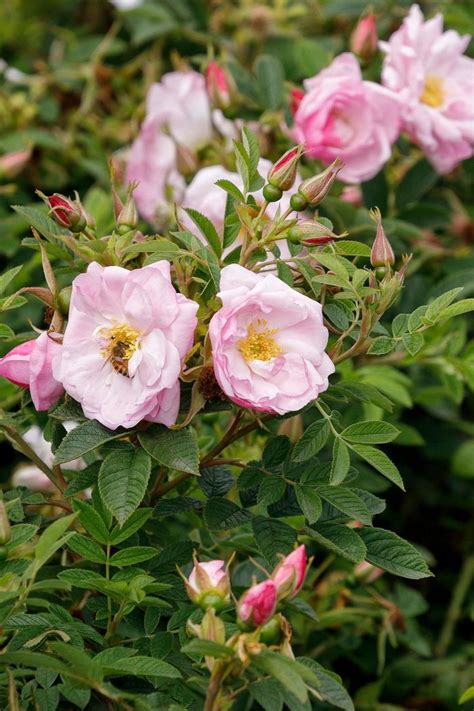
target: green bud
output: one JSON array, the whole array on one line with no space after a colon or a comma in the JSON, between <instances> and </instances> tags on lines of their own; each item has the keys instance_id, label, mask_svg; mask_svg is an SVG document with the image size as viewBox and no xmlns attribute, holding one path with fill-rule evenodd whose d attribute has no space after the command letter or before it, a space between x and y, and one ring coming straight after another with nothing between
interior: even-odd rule
<instances>
[{"instance_id":1,"label":"green bud","mask_svg":"<svg viewBox=\"0 0 474 711\"><path fill-rule=\"evenodd\" d=\"M281 640L282 636L282 632L280 622L278 617L273 617L266 623L261 627L260 634L260 641L267 645L274 645L278 644Z\"/></svg>"},{"instance_id":2,"label":"green bud","mask_svg":"<svg viewBox=\"0 0 474 711\"><path fill-rule=\"evenodd\" d=\"M266 201L271 202L276 202L280 200L282 196L282 190L278 187L270 184L266 184L263 189L263 195Z\"/></svg>"},{"instance_id":3,"label":"green bud","mask_svg":"<svg viewBox=\"0 0 474 711\"><path fill-rule=\"evenodd\" d=\"M3 500L0 500L0 544L5 544L10 540L11 532L10 524L5 505Z\"/></svg>"},{"instance_id":4,"label":"green bud","mask_svg":"<svg viewBox=\"0 0 474 711\"><path fill-rule=\"evenodd\" d=\"M62 315L66 316L68 315L71 297L72 292L72 288L73 287L69 286L62 289L59 293L57 299L57 304L60 311Z\"/></svg>"},{"instance_id":5,"label":"green bud","mask_svg":"<svg viewBox=\"0 0 474 711\"><path fill-rule=\"evenodd\" d=\"M290 205L292 209L298 212L303 211L308 207L308 202L304 196L299 193L296 193L291 196L290 201Z\"/></svg>"},{"instance_id":6,"label":"green bud","mask_svg":"<svg viewBox=\"0 0 474 711\"><path fill-rule=\"evenodd\" d=\"M219 611L224 607L226 603L222 596L215 592L209 591L201 596L198 603L201 608L205 610L212 607L215 611Z\"/></svg>"}]
</instances>

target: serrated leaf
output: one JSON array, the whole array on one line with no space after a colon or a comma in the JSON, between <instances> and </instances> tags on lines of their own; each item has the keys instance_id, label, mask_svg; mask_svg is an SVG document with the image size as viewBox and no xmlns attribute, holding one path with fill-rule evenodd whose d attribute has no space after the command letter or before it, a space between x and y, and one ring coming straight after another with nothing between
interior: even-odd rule
<instances>
[{"instance_id":1,"label":"serrated leaf","mask_svg":"<svg viewBox=\"0 0 474 711\"><path fill-rule=\"evenodd\" d=\"M262 462L265 468L271 470L277 467L285 461L291 449L291 443L288 437L282 435L278 435L269 439L264 449L262 457Z\"/></svg>"},{"instance_id":2,"label":"serrated leaf","mask_svg":"<svg viewBox=\"0 0 474 711\"><path fill-rule=\"evenodd\" d=\"M32 207L20 205L13 205L12 209L23 217L27 221L29 225L33 227L43 236L49 240L59 237L65 233L50 217L38 209Z\"/></svg>"},{"instance_id":3,"label":"serrated leaf","mask_svg":"<svg viewBox=\"0 0 474 711\"><path fill-rule=\"evenodd\" d=\"M374 447L366 445L353 445L352 448L355 452L372 466L380 473L405 491L403 481L397 468L395 465L385 453Z\"/></svg>"},{"instance_id":4,"label":"serrated leaf","mask_svg":"<svg viewBox=\"0 0 474 711\"><path fill-rule=\"evenodd\" d=\"M125 522L142 501L146 492L151 470L151 458L143 449L135 449L130 451L121 451L113 452L106 457L101 466L98 479L98 485L102 500L105 505L122 526Z\"/></svg>"},{"instance_id":5,"label":"serrated leaf","mask_svg":"<svg viewBox=\"0 0 474 711\"><path fill-rule=\"evenodd\" d=\"M309 667L316 675L319 681L318 690L326 702L344 711L354 711L354 705L348 693L342 684L340 677L333 672L327 670L314 660L309 658L299 657L297 660L299 663Z\"/></svg>"},{"instance_id":6,"label":"serrated leaf","mask_svg":"<svg viewBox=\"0 0 474 711\"><path fill-rule=\"evenodd\" d=\"M108 441L119 438L124 436L125 431L121 429L112 431L106 428L95 420L85 422L72 430L65 436L55 454L55 463L58 464L69 462L82 456L98 447Z\"/></svg>"},{"instance_id":7,"label":"serrated leaf","mask_svg":"<svg viewBox=\"0 0 474 711\"><path fill-rule=\"evenodd\" d=\"M283 85L284 77L281 63L278 58L271 55L261 55L258 59L255 66L255 71L259 87L261 99L264 107L271 110L275 110L280 107L283 99Z\"/></svg>"},{"instance_id":8,"label":"serrated leaf","mask_svg":"<svg viewBox=\"0 0 474 711\"><path fill-rule=\"evenodd\" d=\"M222 497L231 489L234 484L234 477L231 471L223 466L219 465L201 469L201 475L199 479L199 485L200 487L207 497Z\"/></svg>"},{"instance_id":9,"label":"serrated leaf","mask_svg":"<svg viewBox=\"0 0 474 711\"><path fill-rule=\"evenodd\" d=\"M342 483L349 473L350 463L350 455L348 447L340 437L336 437L334 441L333 447L331 467L329 480L332 486L336 486Z\"/></svg>"},{"instance_id":10,"label":"serrated leaf","mask_svg":"<svg viewBox=\"0 0 474 711\"><path fill-rule=\"evenodd\" d=\"M257 502L263 506L267 506L279 500L284 494L286 485L284 480L276 475L274 476L267 476L260 484L257 496Z\"/></svg>"},{"instance_id":11,"label":"serrated leaf","mask_svg":"<svg viewBox=\"0 0 474 711\"><path fill-rule=\"evenodd\" d=\"M371 515L364 501L352 490L344 486L334 486L318 485L317 491L319 495L334 507L343 513L351 519L360 521L365 524L371 525Z\"/></svg>"},{"instance_id":12,"label":"serrated leaf","mask_svg":"<svg viewBox=\"0 0 474 711\"><path fill-rule=\"evenodd\" d=\"M341 437L352 443L365 444L381 444L391 442L399 435L400 431L390 423L376 420L369 420L356 423L347 427L344 431L341 432Z\"/></svg>"},{"instance_id":13,"label":"serrated leaf","mask_svg":"<svg viewBox=\"0 0 474 711\"><path fill-rule=\"evenodd\" d=\"M260 653L253 656L252 660L255 667L261 671L273 677L281 684L302 703L306 702L308 697L306 685L299 672L298 667L295 661L278 653L263 648Z\"/></svg>"},{"instance_id":14,"label":"serrated leaf","mask_svg":"<svg viewBox=\"0 0 474 711\"><path fill-rule=\"evenodd\" d=\"M19 273L22 269L24 265L20 265L12 268L3 273L0 277L0 296L4 293L10 283Z\"/></svg>"},{"instance_id":15,"label":"serrated leaf","mask_svg":"<svg viewBox=\"0 0 474 711\"><path fill-rule=\"evenodd\" d=\"M392 333L395 338L401 335L407 330L408 326L408 321L409 315L404 313L399 313L394 319L392 323Z\"/></svg>"},{"instance_id":16,"label":"serrated leaf","mask_svg":"<svg viewBox=\"0 0 474 711\"><path fill-rule=\"evenodd\" d=\"M181 648L181 652L192 655L208 656L216 658L226 658L233 656L235 652L232 648L206 639L193 639Z\"/></svg>"},{"instance_id":17,"label":"serrated leaf","mask_svg":"<svg viewBox=\"0 0 474 711\"><path fill-rule=\"evenodd\" d=\"M131 546L119 551L111 556L110 560L110 564L119 567L134 565L149 560L157 555L159 551L155 548L148 546Z\"/></svg>"},{"instance_id":18,"label":"serrated leaf","mask_svg":"<svg viewBox=\"0 0 474 711\"><path fill-rule=\"evenodd\" d=\"M225 179L220 179L215 182L215 184L224 190L236 200L240 202L245 202L245 198L239 188L230 181Z\"/></svg>"},{"instance_id":19,"label":"serrated leaf","mask_svg":"<svg viewBox=\"0 0 474 711\"><path fill-rule=\"evenodd\" d=\"M381 336L373 340L367 352L371 355L382 355L386 354L390 352L394 349L396 345L396 341L392 338Z\"/></svg>"},{"instance_id":20,"label":"serrated leaf","mask_svg":"<svg viewBox=\"0 0 474 711\"><path fill-rule=\"evenodd\" d=\"M96 484L100 466L100 462L95 462L90 465L84 470L76 472L68 483L65 492L65 496L69 497L75 494L91 487Z\"/></svg>"},{"instance_id":21,"label":"serrated leaf","mask_svg":"<svg viewBox=\"0 0 474 711\"><path fill-rule=\"evenodd\" d=\"M210 498L207 503L204 510L204 516L207 526L212 530L222 530L232 528L243 524L249 521L251 517L249 512L241 508L232 501L222 498Z\"/></svg>"},{"instance_id":22,"label":"serrated leaf","mask_svg":"<svg viewBox=\"0 0 474 711\"><path fill-rule=\"evenodd\" d=\"M366 548L364 543L354 530L343 525L335 523L319 523L313 528L309 528L305 529L307 535L324 547L353 562L358 563L365 559L366 553Z\"/></svg>"},{"instance_id":23,"label":"serrated leaf","mask_svg":"<svg viewBox=\"0 0 474 711\"><path fill-rule=\"evenodd\" d=\"M136 656L119 659L108 665L102 665L106 674L116 676L121 674L129 676L145 676L165 678L181 678L181 674L177 669L167 662L150 657L139 655Z\"/></svg>"},{"instance_id":24,"label":"serrated leaf","mask_svg":"<svg viewBox=\"0 0 474 711\"><path fill-rule=\"evenodd\" d=\"M461 300L445 308L440 312L438 317L437 322L440 322L454 317L455 316L474 311L474 298L467 299Z\"/></svg>"},{"instance_id":25,"label":"serrated leaf","mask_svg":"<svg viewBox=\"0 0 474 711\"><path fill-rule=\"evenodd\" d=\"M427 323L435 323L438 319L440 312L445 308L451 304L464 289L464 287L457 287L442 294L433 300L428 306L424 315L424 321Z\"/></svg>"},{"instance_id":26,"label":"serrated leaf","mask_svg":"<svg viewBox=\"0 0 474 711\"><path fill-rule=\"evenodd\" d=\"M89 504L83 501L77 499L73 501L73 509L79 513L79 520L88 533L92 535L99 543L105 544L109 542L109 533L107 527L99 513Z\"/></svg>"},{"instance_id":27,"label":"serrated leaf","mask_svg":"<svg viewBox=\"0 0 474 711\"><path fill-rule=\"evenodd\" d=\"M193 208L186 208L185 206L184 210L198 228L213 250L217 257L220 257L222 253L222 247L221 240L214 225L208 217Z\"/></svg>"},{"instance_id":28,"label":"serrated leaf","mask_svg":"<svg viewBox=\"0 0 474 711\"><path fill-rule=\"evenodd\" d=\"M186 496L178 496L171 498L162 498L156 505L153 511L154 515L158 517L173 516L177 514L202 508L203 502L198 499Z\"/></svg>"},{"instance_id":29,"label":"serrated leaf","mask_svg":"<svg viewBox=\"0 0 474 711\"><path fill-rule=\"evenodd\" d=\"M340 279L341 279L345 286L348 286L349 282L349 274L344 262L345 260L341 257L337 257L331 254L324 252L325 253L318 252L317 257L317 261L321 263L325 267Z\"/></svg>"},{"instance_id":30,"label":"serrated leaf","mask_svg":"<svg viewBox=\"0 0 474 711\"><path fill-rule=\"evenodd\" d=\"M413 356L420 351L424 344L424 337L422 333L418 333L407 333L403 334L402 338L402 342L404 347L412 357Z\"/></svg>"},{"instance_id":31,"label":"serrated leaf","mask_svg":"<svg viewBox=\"0 0 474 711\"><path fill-rule=\"evenodd\" d=\"M106 555L102 548L95 542L83 534L75 533L68 541L68 547L73 551L84 558L93 562L100 563L106 563Z\"/></svg>"},{"instance_id":32,"label":"serrated leaf","mask_svg":"<svg viewBox=\"0 0 474 711\"><path fill-rule=\"evenodd\" d=\"M355 241L349 240L338 240L334 242L334 245L337 253L346 256L353 256L370 257L371 250L369 246L363 243Z\"/></svg>"},{"instance_id":33,"label":"serrated leaf","mask_svg":"<svg viewBox=\"0 0 474 711\"><path fill-rule=\"evenodd\" d=\"M401 538L393 532L380 528L364 528L357 530L367 549L366 559L374 565L396 575L411 579L418 579L428 577L432 575L424 559L414 546Z\"/></svg>"},{"instance_id":34,"label":"serrated leaf","mask_svg":"<svg viewBox=\"0 0 474 711\"><path fill-rule=\"evenodd\" d=\"M252 526L256 542L259 549L271 565L276 565L279 559L279 554L285 555L291 551L296 537L296 531L285 523L279 520L258 516L253 519Z\"/></svg>"},{"instance_id":35,"label":"serrated leaf","mask_svg":"<svg viewBox=\"0 0 474 711\"><path fill-rule=\"evenodd\" d=\"M111 544L116 545L124 541L134 534L134 533L142 528L153 512L153 508L140 508L133 512L123 525L124 526L115 526L110 533L110 540Z\"/></svg>"},{"instance_id":36,"label":"serrated leaf","mask_svg":"<svg viewBox=\"0 0 474 711\"><path fill-rule=\"evenodd\" d=\"M161 464L170 468L189 473L199 476L199 452L196 435L192 429L171 430L161 425L156 425L139 434L139 440L141 445L150 456Z\"/></svg>"},{"instance_id":37,"label":"serrated leaf","mask_svg":"<svg viewBox=\"0 0 474 711\"><path fill-rule=\"evenodd\" d=\"M298 503L306 519L310 525L319 520L322 512L322 503L321 498L312 484L299 484L295 486L295 492Z\"/></svg>"},{"instance_id":38,"label":"serrated leaf","mask_svg":"<svg viewBox=\"0 0 474 711\"><path fill-rule=\"evenodd\" d=\"M35 559L38 561L46 561L57 549L58 542L69 527L76 518L78 514L74 513L58 519L48 526L43 532L39 538L35 548Z\"/></svg>"},{"instance_id":39,"label":"serrated leaf","mask_svg":"<svg viewBox=\"0 0 474 711\"><path fill-rule=\"evenodd\" d=\"M311 424L306 430L302 436L295 445L292 454L293 461L298 462L303 462L313 457L319 451L323 448L328 438L330 429L326 419L321 419Z\"/></svg>"}]
</instances>

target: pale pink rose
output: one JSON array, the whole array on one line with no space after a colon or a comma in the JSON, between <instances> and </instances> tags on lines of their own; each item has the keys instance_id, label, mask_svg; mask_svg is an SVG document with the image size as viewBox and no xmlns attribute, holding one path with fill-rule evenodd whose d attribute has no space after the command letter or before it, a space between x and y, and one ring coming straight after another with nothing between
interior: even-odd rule
<instances>
[{"instance_id":1,"label":"pale pink rose","mask_svg":"<svg viewBox=\"0 0 474 711\"><path fill-rule=\"evenodd\" d=\"M164 75L159 83L152 84L147 96L146 115L138 136L132 146L127 164L126 181L139 181L134 196L141 215L150 222L159 221L168 217L167 212L172 209L171 202L180 202L184 191L185 183L177 168L177 145L193 151L208 143L212 137L211 111L204 77L195 71L173 72Z\"/></svg>"},{"instance_id":2,"label":"pale pink rose","mask_svg":"<svg viewBox=\"0 0 474 711\"><path fill-rule=\"evenodd\" d=\"M361 207L363 204L363 195L361 189L358 185L346 185L343 189L339 198L345 202L352 204L355 207Z\"/></svg>"},{"instance_id":3,"label":"pale pink rose","mask_svg":"<svg viewBox=\"0 0 474 711\"><path fill-rule=\"evenodd\" d=\"M224 306L212 317L209 330L213 354L214 372L223 391L231 400L243 407L277 414L298 411L328 388L328 376L334 372L334 365L325 352L329 333L323 324L322 309L320 304L293 289L272 274L256 274L238 265L229 265L222 270L220 297Z\"/></svg>"},{"instance_id":4,"label":"pale pink rose","mask_svg":"<svg viewBox=\"0 0 474 711\"><path fill-rule=\"evenodd\" d=\"M342 158L345 164L339 174L341 181L359 183L375 176L390 157L392 144L398 137L400 128L399 103L394 93L373 82L363 81L358 61L352 53L343 53L336 58L328 68L304 82L305 94L299 105L295 115L293 133L295 140L306 144L307 153L328 165L338 157Z\"/></svg>"},{"instance_id":5,"label":"pale pink rose","mask_svg":"<svg viewBox=\"0 0 474 711\"><path fill-rule=\"evenodd\" d=\"M443 32L443 17L440 13L426 23L418 5L413 5L399 30L392 34L388 42L381 42L380 47L386 54L382 75L383 84L401 99L403 129L414 142L420 146L437 171L444 174L450 171L459 163L473 154L474 138L474 61L463 55L471 38L467 35L461 36L453 30Z\"/></svg>"},{"instance_id":6,"label":"pale pink rose","mask_svg":"<svg viewBox=\"0 0 474 711\"><path fill-rule=\"evenodd\" d=\"M225 601L230 600L230 584L229 575L223 560L214 560L205 562L196 562L189 576L188 580L185 581L185 585L188 595L193 602L199 602L207 593L214 593Z\"/></svg>"},{"instance_id":7,"label":"pale pink rose","mask_svg":"<svg viewBox=\"0 0 474 711\"><path fill-rule=\"evenodd\" d=\"M277 593L279 598L287 597L292 598L298 593L303 584L306 572L307 560L305 545L301 545L282 560L275 569L272 574L272 578L277 588Z\"/></svg>"},{"instance_id":8,"label":"pale pink rose","mask_svg":"<svg viewBox=\"0 0 474 711\"><path fill-rule=\"evenodd\" d=\"M122 426L132 427L142 420L162 423L169 426L175 423L178 414L180 395L179 376L183 359L193 343L198 305L175 291L170 278L170 263L160 261L143 268L131 271L115 266L103 267L96 263L90 264L86 273L79 275L73 282L68 324L64 336L62 350L53 361L53 371L56 378L62 382L66 391L82 405L85 415L112 429Z\"/></svg>"},{"instance_id":9,"label":"pale pink rose","mask_svg":"<svg viewBox=\"0 0 474 711\"><path fill-rule=\"evenodd\" d=\"M61 384L54 378L52 370L52 362L54 355L61 351L61 345L55 338L54 334L43 332L38 337L13 348L7 355L0 359L0 376L4 377L14 383L30 390L31 397L36 410L47 410L58 400L64 390Z\"/></svg>"},{"instance_id":10,"label":"pale pink rose","mask_svg":"<svg viewBox=\"0 0 474 711\"><path fill-rule=\"evenodd\" d=\"M272 617L276 609L277 597L277 592L275 584L272 580L265 580L264 582L254 585L245 592L238 603L237 608L239 618L244 622L248 622L256 626L264 624Z\"/></svg>"}]
</instances>

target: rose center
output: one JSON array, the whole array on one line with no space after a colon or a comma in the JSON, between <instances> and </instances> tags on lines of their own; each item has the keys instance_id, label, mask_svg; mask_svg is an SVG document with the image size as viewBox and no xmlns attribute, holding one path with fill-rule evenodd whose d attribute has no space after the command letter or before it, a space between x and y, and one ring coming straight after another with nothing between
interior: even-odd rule
<instances>
[{"instance_id":1,"label":"rose center","mask_svg":"<svg viewBox=\"0 0 474 711\"><path fill-rule=\"evenodd\" d=\"M426 78L422 93L420 97L420 101L425 104L432 107L437 108L443 104L445 96L444 86L441 78L430 73Z\"/></svg>"},{"instance_id":2,"label":"rose center","mask_svg":"<svg viewBox=\"0 0 474 711\"><path fill-rule=\"evenodd\" d=\"M246 361L259 360L264 361L268 361L282 353L282 350L273 337L277 333L277 329L273 329L265 328L267 322L263 319L259 319L256 324L250 324L247 329L247 336L239 341L238 340L237 346Z\"/></svg>"},{"instance_id":3,"label":"rose center","mask_svg":"<svg viewBox=\"0 0 474 711\"><path fill-rule=\"evenodd\" d=\"M122 324L113 327L109 329L102 329L101 334L107 339L107 343L101 352L105 359L109 361L116 372L128 377L128 363L139 347L139 341L140 333L129 326Z\"/></svg>"}]
</instances>

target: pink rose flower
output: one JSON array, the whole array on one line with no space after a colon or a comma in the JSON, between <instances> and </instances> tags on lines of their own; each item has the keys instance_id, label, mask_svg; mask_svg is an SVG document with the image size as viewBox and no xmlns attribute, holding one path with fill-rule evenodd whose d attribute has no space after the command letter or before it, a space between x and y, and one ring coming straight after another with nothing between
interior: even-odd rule
<instances>
[{"instance_id":1,"label":"pink rose flower","mask_svg":"<svg viewBox=\"0 0 474 711\"><path fill-rule=\"evenodd\" d=\"M264 624L271 618L275 611L277 600L277 593L275 583L271 580L264 580L266 581L253 586L242 595L237 607L239 618L244 622L248 622L256 626Z\"/></svg>"},{"instance_id":2,"label":"pink rose flower","mask_svg":"<svg viewBox=\"0 0 474 711\"><path fill-rule=\"evenodd\" d=\"M329 67L304 83L306 94L299 105L294 118L293 137L299 142L305 143L309 155L322 161L327 165L340 156L345 164L339 175L344 182L359 182L368 180L376 175L391 155L391 146L399 134L399 102L394 94L378 84L362 80L359 64L355 56L349 53L343 53L335 59Z\"/></svg>"},{"instance_id":3,"label":"pink rose flower","mask_svg":"<svg viewBox=\"0 0 474 711\"><path fill-rule=\"evenodd\" d=\"M54 355L61 351L61 345L54 337L54 335L43 332L36 338L19 345L12 349L7 355L0 359L0 376L5 377L13 383L25 388L29 388L33 403L37 411L49 409L59 398L64 390L61 384L53 375L52 368L52 362Z\"/></svg>"},{"instance_id":4,"label":"pink rose flower","mask_svg":"<svg viewBox=\"0 0 474 711\"><path fill-rule=\"evenodd\" d=\"M420 146L437 171L444 174L450 171L459 163L473 154L474 136L474 61L463 55L471 38L467 35L461 36L453 30L443 32L443 18L440 13L426 23L418 5L413 5L399 30L392 34L388 42L381 42L380 47L386 54L382 75L383 84L399 96L401 101L403 128L414 142Z\"/></svg>"},{"instance_id":5,"label":"pink rose flower","mask_svg":"<svg viewBox=\"0 0 474 711\"><path fill-rule=\"evenodd\" d=\"M350 45L352 52L365 61L371 58L377 50L377 28L375 15L370 11L366 16L362 17L357 24L350 38Z\"/></svg>"},{"instance_id":6,"label":"pink rose flower","mask_svg":"<svg viewBox=\"0 0 474 711\"><path fill-rule=\"evenodd\" d=\"M298 593L303 584L306 572L307 560L305 545L301 545L282 560L275 569L272 574L272 578L276 586L279 599L286 597L292 598Z\"/></svg>"},{"instance_id":7,"label":"pink rose flower","mask_svg":"<svg viewBox=\"0 0 474 711\"><path fill-rule=\"evenodd\" d=\"M222 270L220 297L224 305L212 318L209 330L213 354L214 371L219 384L226 395L240 406L279 415L299 410L328 388L328 376L334 372L334 365L325 351L329 333L323 323L321 304L291 288L272 274L256 274L238 265L229 265Z\"/></svg>"},{"instance_id":8,"label":"pink rose flower","mask_svg":"<svg viewBox=\"0 0 474 711\"><path fill-rule=\"evenodd\" d=\"M175 291L171 281L169 262L160 261L143 268L130 271L120 267L103 267L96 263L90 264L86 273L79 275L73 282L68 322L61 351L53 361L53 372L69 394L81 403L86 416L112 429L119 427L132 427L142 420L162 423L167 426L174 424L178 415L180 395L179 376L183 360L193 341L198 305Z\"/></svg>"},{"instance_id":9,"label":"pink rose flower","mask_svg":"<svg viewBox=\"0 0 474 711\"><path fill-rule=\"evenodd\" d=\"M213 560L205 562L196 562L188 578L185 582L186 590L190 599L198 604L202 601L206 602L205 598L211 593L216 599L221 598L222 602L228 602L230 598L230 584L229 575L223 560Z\"/></svg>"},{"instance_id":10,"label":"pink rose flower","mask_svg":"<svg viewBox=\"0 0 474 711\"><path fill-rule=\"evenodd\" d=\"M193 151L206 144L212 137L211 111L204 77L195 71L188 72L172 72L164 75L159 83L153 84L148 93L147 99L146 116L139 133L131 148L126 171L126 180L140 182L134 194L140 214L149 221L161 220L171 201L180 202L186 184L177 167L177 145Z\"/></svg>"}]
</instances>

